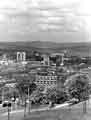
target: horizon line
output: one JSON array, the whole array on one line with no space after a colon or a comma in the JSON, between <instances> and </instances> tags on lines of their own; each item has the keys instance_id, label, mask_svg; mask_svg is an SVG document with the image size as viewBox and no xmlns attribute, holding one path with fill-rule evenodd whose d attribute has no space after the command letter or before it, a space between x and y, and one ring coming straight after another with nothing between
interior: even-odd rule
<instances>
[{"instance_id":1,"label":"horizon line","mask_svg":"<svg viewBox=\"0 0 91 120\"><path fill-rule=\"evenodd\" d=\"M45 41L47 40L40 41L42 40L30 40L32 41L26 40L27 41L22 40L18 41L19 40L15 41L0 41L0 43L8 43L21 42L45 42L58 43L91 43L91 41L72 41L68 42L70 41L66 42L62 42L61 40L61 42L57 41L58 42L52 41L47 41L49 40Z\"/></svg>"}]
</instances>

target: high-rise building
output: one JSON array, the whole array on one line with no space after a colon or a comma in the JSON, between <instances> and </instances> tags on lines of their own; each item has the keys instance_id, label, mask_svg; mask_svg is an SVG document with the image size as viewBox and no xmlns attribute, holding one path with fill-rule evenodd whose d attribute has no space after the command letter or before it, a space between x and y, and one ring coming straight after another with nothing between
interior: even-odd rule
<instances>
[{"instance_id":1,"label":"high-rise building","mask_svg":"<svg viewBox=\"0 0 91 120\"><path fill-rule=\"evenodd\" d=\"M61 65L62 67L64 64L64 53L54 53L50 55L52 56L50 57L55 57L56 59L56 65L59 66Z\"/></svg>"},{"instance_id":2,"label":"high-rise building","mask_svg":"<svg viewBox=\"0 0 91 120\"><path fill-rule=\"evenodd\" d=\"M17 52L17 61L22 62L22 61L26 61L26 53L24 52Z\"/></svg>"},{"instance_id":3,"label":"high-rise building","mask_svg":"<svg viewBox=\"0 0 91 120\"><path fill-rule=\"evenodd\" d=\"M26 53L24 52L22 52L22 60L25 61L26 61Z\"/></svg>"},{"instance_id":4,"label":"high-rise building","mask_svg":"<svg viewBox=\"0 0 91 120\"><path fill-rule=\"evenodd\" d=\"M2 54L4 55L2 56L4 61L7 61L7 55L6 54Z\"/></svg>"},{"instance_id":5,"label":"high-rise building","mask_svg":"<svg viewBox=\"0 0 91 120\"><path fill-rule=\"evenodd\" d=\"M43 63L44 65L48 65L49 66L50 64L50 60L48 55L42 55L43 59Z\"/></svg>"}]
</instances>

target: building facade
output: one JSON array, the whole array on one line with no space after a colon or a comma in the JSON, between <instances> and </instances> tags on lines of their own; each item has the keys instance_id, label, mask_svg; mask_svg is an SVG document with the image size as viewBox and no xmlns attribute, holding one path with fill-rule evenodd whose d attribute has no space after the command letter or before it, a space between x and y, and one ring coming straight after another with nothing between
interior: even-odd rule
<instances>
[{"instance_id":1,"label":"building facade","mask_svg":"<svg viewBox=\"0 0 91 120\"><path fill-rule=\"evenodd\" d=\"M45 75L47 76L43 75L36 75L36 77L35 84L39 86L50 87L56 87L57 85L57 76L55 75L56 76L50 75Z\"/></svg>"},{"instance_id":2,"label":"building facade","mask_svg":"<svg viewBox=\"0 0 91 120\"><path fill-rule=\"evenodd\" d=\"M54 53L49 56L54 57L56 57L56 65L59 66L61 65L62 67L64 64L64 53Z\"/></svg>"},{"instance_id":3,"label":"building facade","mask_svg":"<svg viewBox=\"0 0 91 120\"><path fill-rule=\"evenodd\" d=\"M17 61L19 62L26 61L26 52L17 52Z\"/></svg>"},{"instance_id":4,"label":"building facade","mask_svg":"<svg viewBox=\"0 0 91 120\"><path fill-rule=\"evenodd\" d=\"M42 54L43 59L42 63L44 64L42 65L48 65L49 67L50 63L50 60L48 55L44 54L43 56Z\"/></svg>"}]
</instances>

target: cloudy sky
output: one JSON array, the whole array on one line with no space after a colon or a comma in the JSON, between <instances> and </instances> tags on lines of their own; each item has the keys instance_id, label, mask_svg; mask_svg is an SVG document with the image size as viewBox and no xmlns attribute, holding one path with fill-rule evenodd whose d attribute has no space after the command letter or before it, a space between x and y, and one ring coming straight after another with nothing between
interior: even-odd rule
<instances>
[{"instance_id":1,"label":"cloudy sky","mask_svg":"<svg viewBox=\"0 0 91 120\"><path fill-rule=\"evenodd\" d=\"M91 22L90 24L91 18L91 6L90 8L91 3L90 0L0 0L0 41L40 41L67 42L75 42L86 41L86 42L90 41L90 36Z\"/></svg>"}]
</instances>

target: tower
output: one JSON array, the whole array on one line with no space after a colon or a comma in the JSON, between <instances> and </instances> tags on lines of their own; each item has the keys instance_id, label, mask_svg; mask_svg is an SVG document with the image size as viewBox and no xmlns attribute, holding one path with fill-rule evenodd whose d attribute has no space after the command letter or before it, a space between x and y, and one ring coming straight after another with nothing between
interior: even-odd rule
<instances>
[{"instance_id":1,"label":"tower","mask_svg":"<svg viewBox=\"0 0 91 120\"><path fill-rule=\"evenodd\" d=\"M59 66L61 65L62 67L64 64L64 54L60 53L59 55L56 55L56 65Z\"/></svg>"},{"instance_id":2,"label":"tower","mask_svg":"<svg viewBox=\"0 0 91 120\"><path fill-rule=\"evenodd\" d=\"M22 52L22 61L26 61L26 53L24 52Z\"/></svg>"},{"instance_id":3,"label":"tower","mask_svg":"<svg viewBox=\"0 0 91 120\"><path fill-rule=\"evenodd\" d=\"M17 52L17 61L22 62L22 61L26 61L26 53L24 52Z\"/></svg>"},{"instance_id":4,"label":"tower","mask_svg":"<svg viewBox=\"0 0 91 120\"><path fill-rule=\"evenodd\" d=\"M50 63L49 56L47 55L43 55L43 57L44 65L48 65L49 67Z\"/></svg>"}]
</instances>

